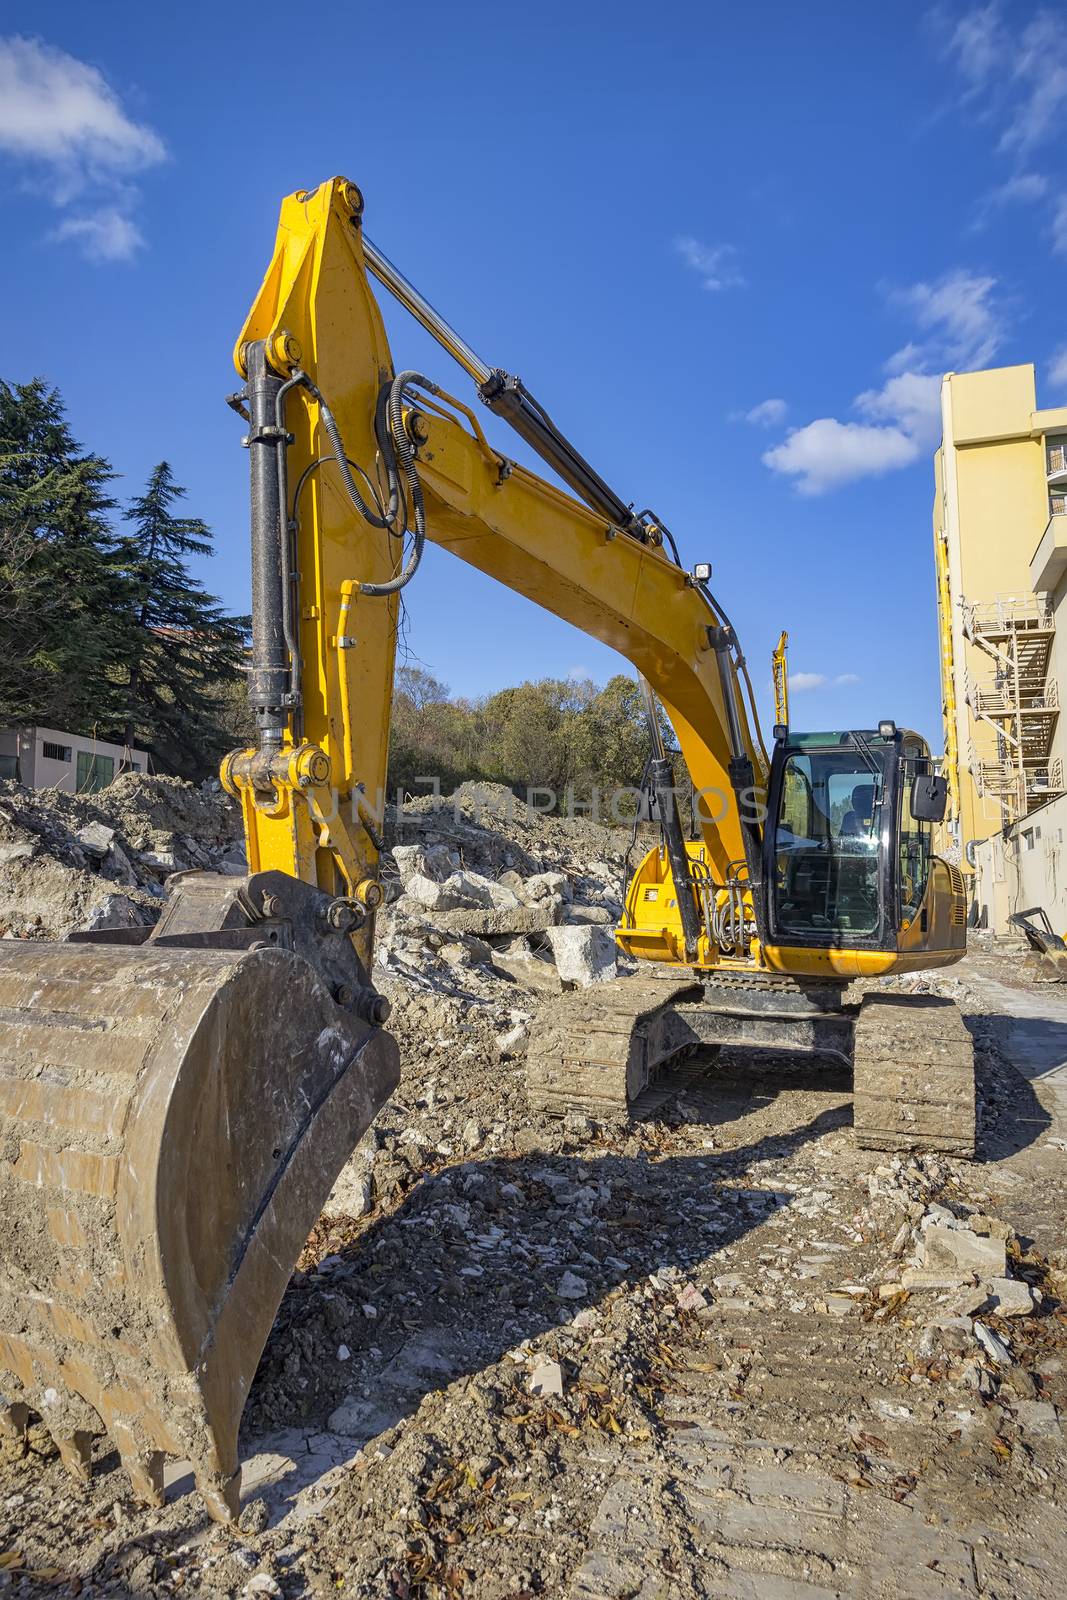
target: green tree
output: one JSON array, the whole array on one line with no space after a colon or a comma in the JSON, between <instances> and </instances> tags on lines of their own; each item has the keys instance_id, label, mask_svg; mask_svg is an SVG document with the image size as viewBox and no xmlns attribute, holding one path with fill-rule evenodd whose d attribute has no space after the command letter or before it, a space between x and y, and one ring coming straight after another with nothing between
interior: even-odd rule
<instances>
[{"instance_id":1,"label":"green tree","mask_svg":"<svg viewBox=\"0 0 1067 1600\"><path fill-rule=\"evenodd\" d=\"M595 727L596 765L596 781L604 794L618 788L638 787L650 752L650 737L644 700L639 683L627 675L617 674L598 692L589 710ZM665 735L670 738L669 725L664 724Z\"/></svg>"},{"instance_id":2,"label":"green tree","mask_svg":"<svg viewBox=\"0 0 1067 1600\"><path fill-rule=\"evenodd\" d=\"M114 506L107 487L115 475L105 457L84 453L67 426L60 394L39 377L21 386L0 381L0 719L8 723L35 722L83 733L112 731L120 717L118 686L110 669L122 624L123 576L107 514Z\"/></svg>"},{"instance_id":3,"label":"green tree","mask_svg":"<svg viewBox=\"0 0 1067 1600\"><path fill-rule=\"evenodd\" d=\"M118 542L127 594L122 642L117 663L125 709L123 735L127 744L148 747L159 765L189 778L211 773L232 740L224 690L241 679L248 620L227 615L222 606L188 571L189 557L212 554L212 533L202 519L178 516L173 508L186 492L176 481L166 461L153 468L143 493L132 500L124 516L133 531Z\"/></svg>"},{"instance_id":4,"label":"green tree","mask_svg":"<svg viewBox=\"0 0 1067 1600\"><path fill-rule=\"evenodd\" d=\"M474 709L466 702L450 698L448 687L421 668L401 665L395 674L389 762L389 787L415 793L427 792L414 780L424 776L437 776L446 792L466 778L479 774L479 743Z\"/></svg>"}]
</instances>

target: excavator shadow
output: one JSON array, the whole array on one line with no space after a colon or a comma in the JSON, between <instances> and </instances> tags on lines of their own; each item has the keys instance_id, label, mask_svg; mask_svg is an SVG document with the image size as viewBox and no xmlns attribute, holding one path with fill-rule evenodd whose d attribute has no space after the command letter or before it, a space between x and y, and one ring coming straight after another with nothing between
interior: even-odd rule
<instances>
[{"instance_id":1,"label":"excavator shadow","mask_svg":"<svg viewBox=\"0 0 1067 1600\"><path fill-rule=\"evenodd\" d=\"M978 1014L963 1017L975 1040L977 1130L976 1161L997 1162L1017 1154L1036 1143L1054 1124L1051 1108L1067 1086L1067 1025L1048 1018L1026 1018L1025 1039L1020 1040L1020 1021L1008 1015ZM1042 1104L1042 1095L1050 1104Z\"/></svg>"},{"instance_id":2,"label":"excavator shadow","mask_svg":"<svg viewBox=\"0 0 1067 1600\"><path fill-rule=\"evenodd\" d=\"M773 1048L760 1049L736 1046L697 1046L676 1066L668 1067L643 1094L633 1107L638 1121L653 1117L667 1122L724 1127L764 1110L786 1095L813 1095L834 1101L850 1099L852 1088L851 1072L837 1060Z\"/></svg>"},{"instance_id":3,"label":"excavator shadow","mask_svg":"<svg viewBox=\"0 0 1067 1600\"><path fill-rule=\"evenodd\" d=\"M323 1508L363 1447L414 1413L429 1394L491 1368L508 1352L587 1309L604 1308L615 1289L659 1275L687 1277L711 1257L734 1246L793 1202L789 1187L754 1187L750 1170L757 1162L782 1162L807 1145L848 1128L849 1107L837 1103L804 1121L726 1150L662 1157L653 1151L631 1156L605 1151L595 1143L561 1154L547 1148L523 1155L469 1161L422 1174L396 1207L348 1228L349 1241L314 1271L293 1275L250 1393L240 1444L243 1502L264 1501L272 1527L291 1517L294 1526ZM94 1583L121 1579L132 1596L148 1592L136 1580L146 1561L143 1536L150 1527L155 1564L204 1537L211 1527L185 1464L168 1463L165 1523L156 1512L94 1571ZM104 1448L94 1463L94 1481L122 1474L117 1452ZM634 1328L643 1315L636 1296L631 1302Z\"/></svg>"},{"instance_id":4,"label":"excavator shadow","mask_svg":"<svg viewBox=\"0 0 1067 1600\"><path fill-rule=\"evenodd\" d=\"M974 1041L976 1121L975 1161L996 1162L1026 1150L1052 1128L1057 1098L1067 1116L1067 1024L1054 1019L977 1013L962 1018ZM836 1059L780 1050L729 1046L700 1048L677 1068L667 1070L648 1092L651 1112L670 1121L726 1125L771 1105L783 1093L839 1095L846 1099L851 1122L852 1073Z\"/></svg>"},{"instance_id":5,"label":"excavator shadow","mask_svg":"<svg viewBox=\"0 0 1067 1600\"><path fill-rule=\"evenodd\" d=\"M787 1160L797 1149L848 1126L848 1106L835 1104L805 1122L724 1151L680 1156L620 1155L589 1146L576 1154L537 1153L464 1163L423 1175L396 1208L360 1231L317 1272L294 1281L286 1297L251 1392L241 1450L246 1495L265 1499L273 1523L328 1490L331 1468L349 1463L361 1448L417 1410L425 1395L492 1366L517 1346L603 1302L619 1287L658 1274L687 1275L758 1228L793 1200L791 1189L753 1186L748 1171L757 1162ZM278 1407L277 1385L286 1403L286 1430L264 1434L260 1418ZM396 1273L403 1289L383 1292L386 1270Z\"/></svg>"},{"instance_id":6,"label":"excavator shadow","mask_svg":"<svg viewBox=\"0 0 1067 1600\"><path fill-rule=\"evenodd\" d=\"M423 1173L393 1210L347 1228L345 1243L316 1271L295 1276L283 1302L251 1392L241 1439L245 1501L263 1499L273 1525L294 1513L301 1518L333 1493L337 1479L367 1443L414 1413L428 1394L494 1366L506 1352L608 1299L620 1287L666 1272L693 1273L708 1259L737 1245L793 1201L788 1188L752 1188L750 1170L759 1161L781 1162L826 1135L850 1130L852 1076L840 1063L786 1052L700 1048L679 1068L679 1079L653 1116L656 1124L735 1131L749 1115L777 1125L732 1148L675 1156L621 1155L591 1144L563 1155L551 1150L468 1162ZM1050 1125L1049 1115L1004 1050L1010 1019L980 1015L966 1019L975 1038L978 1100L981 1107L978 1160L997 1161L1028 1146ZM190 1518L174 1531L175 1544L194 1535L202 1521L189 1477L177 1465L169 1474L168 1499L187 1505ZM1046 1053L1051 1063L1060 1041L1049 1034ZM98 1472L117 1462L108 1456L97 1463Z\"/></svg>"}]
</instances>

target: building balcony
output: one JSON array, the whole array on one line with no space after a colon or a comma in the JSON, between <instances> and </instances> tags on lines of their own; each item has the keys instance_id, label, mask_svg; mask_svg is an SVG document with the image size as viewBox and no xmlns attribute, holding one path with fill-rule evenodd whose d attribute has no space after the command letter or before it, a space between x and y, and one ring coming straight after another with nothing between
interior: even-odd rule
<instances>
[{"instance_id":1,"label":"building balcony","mask_svg":"<svg viewBox=\"0 0 1067 1600\"><path fill-rule=\"evenodd\" d=\"M1054 592L1067 572L1067 512L1052 516L1030 563L1030 578L1035 593L1048 594Z\"/></svg>"}]
</instances>

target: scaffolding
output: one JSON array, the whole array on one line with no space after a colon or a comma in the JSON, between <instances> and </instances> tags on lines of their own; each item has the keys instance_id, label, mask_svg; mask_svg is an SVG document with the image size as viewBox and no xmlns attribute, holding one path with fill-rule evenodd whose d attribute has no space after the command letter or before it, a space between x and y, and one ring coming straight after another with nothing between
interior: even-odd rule
<instances>
[{"instance_id":1,"label":"scaffolding","mask_svg":"<svg viewBox=\"0 0 1067 1600\"><path fill-rule=\"evenodd\" d=\"M964 635L989 661L989 671L980 677L967 675L966 698L975 727L984 725L992 730L992 749L979 750L972 738L968 753L969 765L979 797L994 799L1001 806L1004 825L1010 825L1040 805L1064 792L1062 762L1051 754L1059 707L1058 685L1050 673L1055 627L1051 608L1045 596L1032 594L963 605Z\"/></svg>"}]
</instances>

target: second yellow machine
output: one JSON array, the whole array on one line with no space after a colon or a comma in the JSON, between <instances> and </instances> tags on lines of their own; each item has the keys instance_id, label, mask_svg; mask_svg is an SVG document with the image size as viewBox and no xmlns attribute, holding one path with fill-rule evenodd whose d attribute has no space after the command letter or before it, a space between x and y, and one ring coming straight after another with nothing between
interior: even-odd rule
<instances>
[{"instance_id":1,"label":"second yellow machine","mask_svg":"<svg viewBox=\"0 0 1067 1600\"><path fill-rule=\"evenodd\" d=\"M96 1434L109 1431L139 1494L159 1498L166 1455L190 1459L212 1513L232 1517L239 1501L238 1426L250 1383L292 1267L339 1169L398 1080L398 1054L371 973L399 594L417 574L426 538L611 646L630 660L646 684L660 838L633 875L616 939L648 972L563 998L529 1050L529 1096L539 1108L628 1116L666 1062L695 1043L798 1049L834 1055L854 1065L856 1137L874 1147L972 1152L973 1064L970 1037L951 1003L896 993L850 1000L849 981L948 965L964 952L965 897L959 871L932 855L930 825L944 813L945 793L923 740L885 720L864 729L796 734L782 721L767 755L736 634L709 586L710 567L684 568L665 522L628 504L596 473L517 378L484 364L366 237L359 189L338 178L283 202L274 255L235 348L251 478L254 745L227 758L222 781L242 806L250 872L242 880L189 872L172 881L160 923L65 944L6 944L0 957L0 1208L6 1240L0 1290L0 1365L9 1431L40 1415L73 1472L88 1473ZM507 421L571 492L521 467L488 441L474 410L416 371L395 372L371 278L391 291L473 379L479 401ZM655 701L668 715L699 800L695 829L684 828Z\"/></svg>"}]
</instances>

